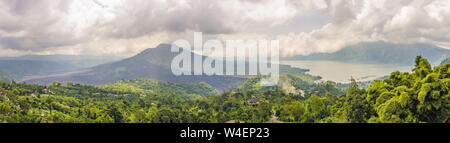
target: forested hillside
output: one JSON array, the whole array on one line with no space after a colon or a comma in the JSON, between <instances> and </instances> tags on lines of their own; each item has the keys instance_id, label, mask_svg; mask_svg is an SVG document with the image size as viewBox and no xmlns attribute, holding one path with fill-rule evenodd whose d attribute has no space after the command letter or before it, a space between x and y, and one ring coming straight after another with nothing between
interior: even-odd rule
<instances>
[{"instance_id":1,"label":"forested hillside","mask_svg":"<svg viewBox=\"0 0 450 143\"><path fill-rule=\"evenodd\" d=\"M426 59L419 56L414 60L415 66L410 73L393 72L387 79L374 81L370 87L366 89L360 88L354 79L348 87L332 82L314 83L314 77L291 75L283 75L280 79L280 85L273 87L259 87L259 76L247 81L237 89L220 94L201 96L203 92L213 92L208 85L202 83L193 85L180 85L142 79L121 81L101 86L91 86L69 83L65 84L55 83L49 86L35 85L12 82L0 82L0 122L7 123L22 122L45 123L74 122L86 122L167 123L211 123L234 122L258 123L270 121L278 122L322 123L335 122L368 123L416 123L435 122L439 123L449 118L450 112L450 97L449 93L450 81L450 64L446 64L433 69Z\"/></svg>"},{"instance_id":2,"label":"forested hillside","mask_svg":"<svg viewBox=\"0 0 450 143\"><path fill-rule=\"evenodd\" d=\"M123 80L109 84L98 86L102 89L109 91L120 92L143 93L150 95L159 94L174 94L179 95L190 94L194 94L204 96L208 96L220 93L214 88L210 85L204 82L196 83L188 83L184 84L176 83L164 82L151 79L136 79L134 80Z\"/></svg>"}]
</instances>

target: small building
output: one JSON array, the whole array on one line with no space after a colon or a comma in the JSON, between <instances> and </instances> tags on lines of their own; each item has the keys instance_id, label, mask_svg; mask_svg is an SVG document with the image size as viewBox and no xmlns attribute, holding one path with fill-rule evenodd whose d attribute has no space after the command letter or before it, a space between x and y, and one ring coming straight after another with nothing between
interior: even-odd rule
<instances>
[{"instance_id":1,"label":"small building","mask_svg":"<svg viewBox=\"0 0 450 143\"><path fill-rule=\"evenodd\" d=\"M146 97L148 96L144 94L140 94L141 97Z\"/></svg>"}]
</instances>

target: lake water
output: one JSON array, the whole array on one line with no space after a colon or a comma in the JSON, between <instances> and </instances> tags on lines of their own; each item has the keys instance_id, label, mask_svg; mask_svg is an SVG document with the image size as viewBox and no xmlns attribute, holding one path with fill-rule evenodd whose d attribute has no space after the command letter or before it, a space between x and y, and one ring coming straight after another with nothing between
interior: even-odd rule
<instances>
[{"instance_id":1,"label":"lake water","mask_svg":"<svg viewBox=\"0 0 450 143\"><path fill-rule=\"evenodd\" d=\"M372 80L388 75L393 72L397 70L401 72L409 72L412 70L412 66L403 66L387 64L368 64L348 63L332 61L280 61L281 64L292 65L290 66L306 69L310 69L309 74L314 75L322 76L322 80L329 80L337 82L345 83L349 83L351 76L358 81L368 81Z\"/></svg>"}]
</instances>

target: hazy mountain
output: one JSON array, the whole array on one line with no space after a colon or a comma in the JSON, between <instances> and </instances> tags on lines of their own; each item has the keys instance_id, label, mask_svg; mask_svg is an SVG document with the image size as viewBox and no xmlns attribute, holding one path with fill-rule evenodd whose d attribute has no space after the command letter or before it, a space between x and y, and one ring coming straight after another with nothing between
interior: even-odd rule
<instances>
[{"instance_id":1,"label":"hazy mountain","mask_svg":"<svg viewBox=\"0 0 450 143\"><path fill-rule=\"evenodd\" d=\"M177 76L173 75L170 65L172 60L179 53L172 53L170 50L171 45L163 44L155 48L148 49L130 58L115 62L97 66L83 70L65 74L39 77L27 80L28 83L49 84L55 81L62 82L71 82L85 84L96 85L109 83L125 79L130 79L149 78L167 82L180 83L194 83L205 82L216 88L223 90L227 90L238 86L247 79L227 76Z\"/></svg>"},{"instance_id":2,"label":"hazy mountain","mask_svg":"<svg viewBox=\"0 0 450 143\"><path fill-rule=\"evenodd\" d=\"M27 56L13 57L0 57L0 69L7 73L16 79L20 79L19 80L25 76L32 76L65 72L91 67L102 64L118 60L121 58L117 57L103 57L85 56L63 55L25 55Z\"/></svg>"},{"instance_id":3,"label":"hazy mountain","mask_svg":"<svg viewBox=\"0 0 450 143\"><path fill-rule=\"evenodd\" d=\"M55 81L60 82L71 82L84 84L97 85L109 83L125 79L136 79L147 78L154 79L166 82L179 83L195 83L204 82L209 84L214 87L223 91L238 87L240 85L247 80L247 76L209 76L205 75L195 76L176 76L172 73L171 66L172 59L180 53L174 53L170 51L172 45L162 44L155 48L151 48L143 51L135 56L119 61L100 65L94 67L62 74L35 77L25 80L29 83L46 84L50 84ZM294 68L290 66L284 65L280 65L280 73L283 74L287 73L298 74L303 74L309 70L304 69ZM193 54L191 61L194 62L193 57L200 55ZM203 57L204 60L207 57Z\"/></svg>"},{"instance_id":4,"label":"hazy mountain","mask_svg":"<svg viewBox=\"0 0 450 143\"><path fill-rule=\"evenodd\" d=\"M25 76L38 75L43 74L47 74L55 72L60 72L73 70L74 69L69 66L62 64L54 62L44 61L19 60L18 60L0 60L0 70L2 70L10 75L16 79L19 79Z\"/></svg>"},{"instance_id":5,"label":"hazy mountain","mask_svg":"<svg viewBox=\"0 0 450 143\"><path fill-rule=\"evenodd\" d=\"M80 68L86 68L91 67L102 64L121 60L125 58L123 57L109 56L95 56L75 55L23 55L25 56L13 57L1 57L0 60L17 60L38 61L55 62L57 63L66 65L75 68L79 69Z\"/></svg>"},{"instance_id":6,"label":"hazy mountain","mask_svg":"<svg viewBox=\"0 0 450 143\"><path fill-rule=\"evenodd\" d=\"M75 55L24 55L26 56L12 57L0 57L0 60L6 60L27 61L33 61L50 62L54 62L59 64L63 64L69 66L73 68L86 68L91 67L102 64L121 60L125 58L123 57L107 56L95 56Z\"/></svg>"},{"instance_id":7,"label":"hazy mountain","mask_svg":"<svg viewBox=\"0 0 450 143\"><path fill-rule=\"evenodd\" d=\"M351 46L346 47L339 51L332 53L322 53L314 54L307 56L297 56L289 58L285 58L285 60L328 60L346 62L367 63L390 64L413 65L414 58L418 55L422 55L423 57L428 59L431 63L438 64L441 60L450 55L450 50L437 47L437 46L426 44L395 44L380 42L373 42L371 43L362 43Z\"/></svg>"},{"instance_id":8,"label":"hazy mountain","mask_svg":"<svg viewBox=\"0 0 450 143\"><path fill-rule=\"evenodd\" d=\"M450 63L450 57L447 58L440 63L440 65L444 65L445 64Z\"/></svg>"},{"instance_id":9,"label":"hazy mountain","mask_svg":"<svg viewBox=\"0 0 450 143\"><path fill-rule=\"evenodd\" d=\"M14 79L6 73L0 70L0 81L10 81Z\"/></svg>"}]
</instances>

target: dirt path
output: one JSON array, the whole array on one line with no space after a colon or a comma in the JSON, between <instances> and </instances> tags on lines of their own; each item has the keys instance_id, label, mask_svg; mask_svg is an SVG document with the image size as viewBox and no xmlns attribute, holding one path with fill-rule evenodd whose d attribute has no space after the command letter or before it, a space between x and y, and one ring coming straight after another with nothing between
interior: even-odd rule
<instances>
[{"instance_id":1,"label":"dirt path","mask_svg":"<svg viewBox=\"0 0 450 143\"><path fill-rule=\"evenodd\" d=\"M278 120L277 121L278 117L276 115L276 111L272 111L273 113L273 117L267 121L265 122L268 123L284 123L282 122Z\"/></svg>"}]
</instances>

